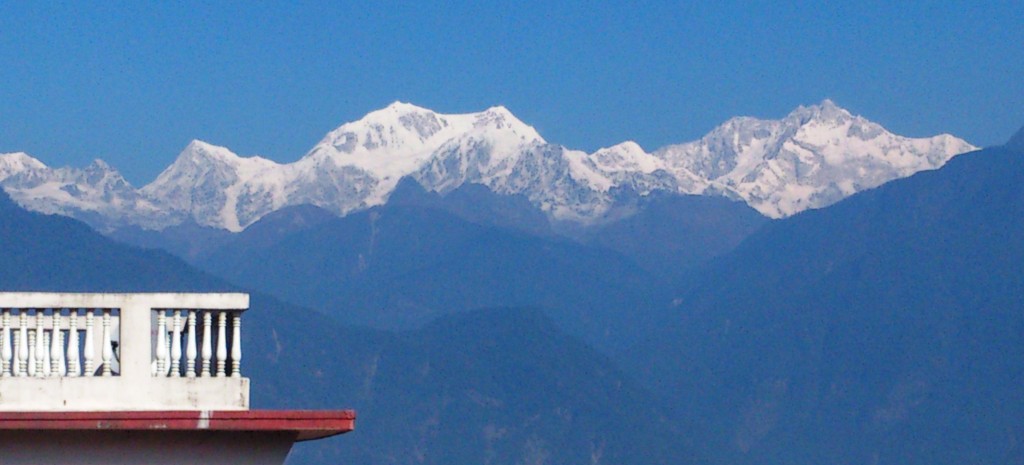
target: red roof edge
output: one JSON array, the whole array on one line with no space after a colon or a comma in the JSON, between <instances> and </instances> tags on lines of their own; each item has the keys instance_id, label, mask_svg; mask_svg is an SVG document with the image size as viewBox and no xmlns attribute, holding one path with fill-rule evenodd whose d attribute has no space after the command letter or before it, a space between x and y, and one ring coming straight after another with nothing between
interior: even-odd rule
<instances>
[{"instance_id":1,"label":"red roof edge","mask_svg":"<svg viewBox=\"0 0 1024 465\"><path fill-rule=\"evenodd\" d=\"M121 411L99 412L0 412L0 430L96 430L119 431L156 430L183 431L238 431L295 432L298 441L313 440L350 432L354 429L355 412L351 410L267 410L219 411Z\"/></svg>"}]
</instances>

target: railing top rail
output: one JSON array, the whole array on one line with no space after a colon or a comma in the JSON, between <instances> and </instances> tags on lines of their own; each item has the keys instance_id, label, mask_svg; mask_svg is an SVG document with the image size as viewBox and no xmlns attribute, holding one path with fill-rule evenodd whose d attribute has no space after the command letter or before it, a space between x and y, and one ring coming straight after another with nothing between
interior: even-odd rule
<instances>
[{"instance_id":1,"label":"railing top rail","mask_svg":"<svg viewBox=\"0 0 1024 465\"><path fill-rule=\"evenodd\" d=\"M244 293L64 293L42 292L0 292L0 308L120 308L140 306L156 309L234 310L243 311L249 308L249 295Z\"/></svg>"}]
</instances>

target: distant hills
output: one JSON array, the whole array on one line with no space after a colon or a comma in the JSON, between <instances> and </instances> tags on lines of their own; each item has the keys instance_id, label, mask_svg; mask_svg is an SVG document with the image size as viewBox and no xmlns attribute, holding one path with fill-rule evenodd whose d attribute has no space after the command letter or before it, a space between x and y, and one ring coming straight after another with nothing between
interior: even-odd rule
<instances>
[{"instance_id":1,"label":"distant hills","mask_svg":"<svg viewBox=\"0 0 1024 465\"><path fill-rule=\"evenodd\" d=\"M366 464L419 462L439 464L462 460L501 463L534 463L538 460L569 464L612 463L694 463L693 450L683 426L669 419L647 392L625 377L607 358L559 331L546 317L536 311L509 308L481 311L439 320L416 332L392 333L339 325L322 314L255 293L243 329L246 351L243 372L253 379L253 403L256 408L357 408L359 415L356 432L337 438L297 446L289 464L340 463ZM0 192L0 289L11 291L149 292L156 291L244 291L196 270L164 252L142 250L113 242L72 219L26 212Z\"/></svg>"},{"instance_id":2,"label":"distant hills","mask_svg":"<svg viewBox=\"0 0 1024 465\"><path fill-rule=\"evenodd\" d=\"M608 249L583 246L561 238L547 238L471 223L438 209L393 206L374 209L325 222L307 230L289 235L279 242L264 249L224 247L199 264L203 268L232 281L267 290L284 299L322 310L345 322L388 329L417 328L439 315L482 307L505 306L533 306L548 309L559 324L577 334L617 334L618 320L641 302L645 302L659 290L659 279L625 257Z\"/></svg>"},{"instance_id":3,"label":"distant hills","mask_svg":"<svg viewBox=\"0 0 1024 465\"><path fill-rule=\"evenodd\" d=\"M765 225L735 249L704 269L676 310L666 311L645 346L624 357L644 380L704 426L697 441L726 463L902 463L907 464L1024 462L1024 431L1019 420L1024 412L1024 213L1024 150L1013 143L959 156L942 169L917 175L859 194L836 205Z\"/></svg>"},{"instance_id":4,"label":"distant hills","mask_svg":"<svg viewBox=\"0 0 1024 465\"><path fill-rule=\"evenodd\" d=\"M371 375L349 396L362 406L363 424L345 445L352 455L342 454L344 461L360 463L482 463L651 464L703 463L704 459L695 455L691 426L672 417L644 390L590 348L567 337L539 312L503 308L478 311L453 317L443 317L415 332L400 334L374 356Z\"/></svg>"},{"instance_id":5,"label":"distant hills","mask_svg":"<svg viewBox=\"0 0 1024 465\"><path fill-rule=\"evenodd\" d=\"M444 194L476 184L501 195L522 197L550 221L586 226L607 224L636 213L634 199L654 194L707 195L743 201L766 216L776 218L831 204L856 192L921 171L938 168L955 155L975 148L950 134L918 139L899 136L826 100L817 105L800 107L778 121L744 117L732 118L701 139L648 152L632 141L588 153L548 142L502 106L471 114L443 114L399 101L331 131L305 155L293 163L282 164L259 157L240 157L226 148L193 140L156 180L136 190L113 168L99 160L85 169L52 168L24 153L0 154L0 185L20 204L32 210L76 217L105 232L132 226L154 231L186 223L238 232L272 212L296 205L314 205L340 216L385 204L403 178L412 178L429 192Z\"/></svg>"}]
</instances>

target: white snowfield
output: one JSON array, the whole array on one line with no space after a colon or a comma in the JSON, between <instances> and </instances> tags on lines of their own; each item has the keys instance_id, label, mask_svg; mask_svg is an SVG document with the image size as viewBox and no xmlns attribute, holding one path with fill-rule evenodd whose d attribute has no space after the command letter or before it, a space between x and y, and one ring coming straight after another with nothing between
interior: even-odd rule
<instances>
[{"instance_id":1,"label":"white snowfield","mask_svg":"<svg viewBox=\"0 0 1024 465\"><path fill-rule=\"evenodd\" d=\"M286 206L313 204L342 215L384 203L401 178L411 176L430 191L446 193L468 183L481 184L500 194L521 194L555 219L589 224L603 221L622 196L646 195L656 191L723 196L742 200L768 217L778 218L829 205L855 193L919 171L939 168L954 156L977 148L949 134L917 139L898 136L827 101L798 109L778 121L741 117L731 119L697 141L668 146L649 153L631 140L590 154L546 142L537 132L500 105L479 113L446 115L399 101L331 131L300 160L285 165L259 157L241 157L223 147L193 140L156 180L140 189L133 188L116 170L98 160L86 168L52 168L24 153L0 154L0 185L20 204L32 210L76 217L105 230L131 225L157 230L190 220L202 225L239 232L265 215Z\"/></svg>"}]
</instances>

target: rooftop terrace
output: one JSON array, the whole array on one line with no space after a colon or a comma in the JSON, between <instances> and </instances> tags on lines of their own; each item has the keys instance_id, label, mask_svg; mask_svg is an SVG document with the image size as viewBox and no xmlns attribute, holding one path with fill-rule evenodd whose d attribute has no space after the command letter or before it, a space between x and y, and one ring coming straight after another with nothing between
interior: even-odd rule
<instances>
[{"instance_id":1,"label":"rooftop terrace","mask_svg":"<svg viewBox=\"0 0 1024 465\"><path fill-rule=\"evenodd\" d=\"M356 414L349 410L249 410L250 380L242 375L242 316L249 306L249 295L236 293L185 294L181 293L92 294L80 293L0 293L0 447L3 464L65 464L92 463L125 464L194 464L198 453L210 463L281 464L295 441L316 439L352 431Z\"/></svg>"}]
</instances>

